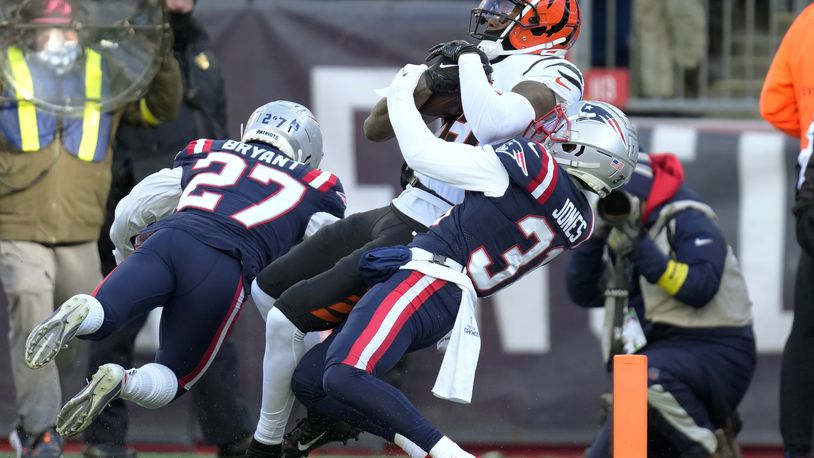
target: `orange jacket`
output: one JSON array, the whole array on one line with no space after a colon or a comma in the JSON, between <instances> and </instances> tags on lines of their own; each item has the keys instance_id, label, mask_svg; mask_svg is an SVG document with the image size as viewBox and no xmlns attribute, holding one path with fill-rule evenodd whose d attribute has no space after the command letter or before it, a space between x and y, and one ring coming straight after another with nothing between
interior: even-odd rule
<instances>
[{"instance_id":1,"label":"orange jacket","mask_svg":"<svg viewBox=\"0 0 814 458\"><path fill-rule=\"evenodd\" d=\"M809 5L794 21L784 37L769 69L760 95L760 109L762 117L776 128L792 136L800 138L801 148L805 148L807 142L805 134L814 117L814 59L811 58L814 47L814 5Z\"/></svg>"}]
</instances>

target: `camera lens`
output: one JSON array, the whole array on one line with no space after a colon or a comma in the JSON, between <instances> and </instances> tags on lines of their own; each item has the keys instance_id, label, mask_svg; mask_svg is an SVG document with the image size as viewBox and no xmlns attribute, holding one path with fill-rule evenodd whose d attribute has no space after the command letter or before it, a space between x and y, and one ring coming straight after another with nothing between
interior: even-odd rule
<instances>
[{"instance_id":1,"label":"camera lens","mask_svg":"<svg viewBox=\"0 0 814 458\"><path fill-rule=\"evenodd\" d=\"M597 205L597 209L600 216L611 225L622 223L627 219L631 211L631 203L629 198L624 192L618 191L612 191L609 195L599 200Z\"/></svg>"}]
</instances>

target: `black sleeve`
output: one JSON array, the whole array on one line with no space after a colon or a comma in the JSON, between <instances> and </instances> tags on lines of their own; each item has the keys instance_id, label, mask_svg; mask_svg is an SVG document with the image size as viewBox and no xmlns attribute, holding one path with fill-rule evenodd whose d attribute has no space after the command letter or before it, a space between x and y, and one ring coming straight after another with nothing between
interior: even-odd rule
<instances>
[{"instance_id":1,"label":"black sleeve","mask_svg":"<svg viewBox=\"0 0 814 458\"><path fill-rule=\"evenodd\" d=\"M567 264L566 277L566 283L568 295L575 304L584 307L602 307L604 303L604 287L600 284L607 265L603 258L604 241L592 238L585 242L577 249L572 252Z\"/></svg>"}]
</instances>

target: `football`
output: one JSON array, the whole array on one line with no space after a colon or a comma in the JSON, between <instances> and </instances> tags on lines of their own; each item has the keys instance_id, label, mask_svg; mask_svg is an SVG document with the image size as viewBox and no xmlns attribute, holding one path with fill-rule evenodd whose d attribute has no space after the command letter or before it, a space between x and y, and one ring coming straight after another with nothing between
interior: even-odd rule
<instances>
[{"instance_id":1,"label":"football","mask_svg":"<svg viewBox=\"0 0 814 458\"><path fill-rule=\"evenodd\" d=\"M443 118L456 118L463 113L460 96L459 92L454 94L434 94L419 108L419 112L427 116Z\"/></svg>"}]
</instances>

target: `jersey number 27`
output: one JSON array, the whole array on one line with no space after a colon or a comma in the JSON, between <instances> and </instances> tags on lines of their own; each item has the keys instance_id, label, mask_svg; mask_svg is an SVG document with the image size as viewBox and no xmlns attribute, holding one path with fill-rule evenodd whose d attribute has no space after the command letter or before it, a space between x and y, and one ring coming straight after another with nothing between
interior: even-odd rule
<instances>
[{"instance_id":1,"label":"jersey number 27","mask_svg":"<svg viewBox=\"0 0 814 458\"><path fill-rule=\"evenodd\" d=\"M261 164L256 164L248 173L247 177L264 185L275 183L280 186L279 190L262 200L228 216L248 229L271 221L288 212L300 202L307 189L305 185L284 172ZM201 173L192 178L184 190L178 204L176 212L186 208L194 208L214 212L223 197L222 193L196 189L200 186L220 188L234 186L242 179L248 166L245 160L235 155L219 152L214 152L199 160L193 165L193 170L205 169L216 163L224 165L219 172L209 172Z\"/></svg>"}]
</instances>

